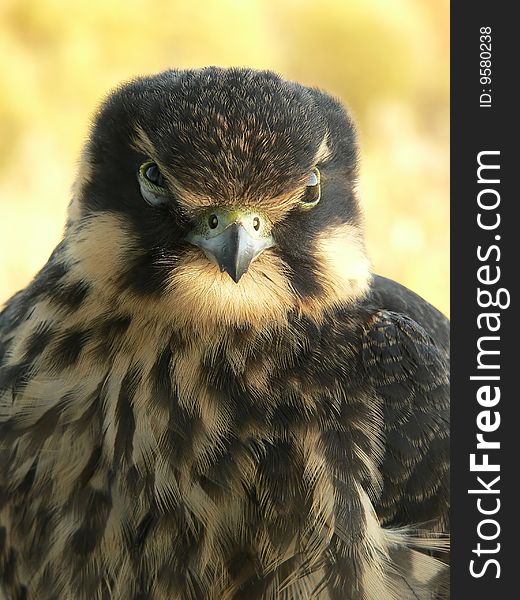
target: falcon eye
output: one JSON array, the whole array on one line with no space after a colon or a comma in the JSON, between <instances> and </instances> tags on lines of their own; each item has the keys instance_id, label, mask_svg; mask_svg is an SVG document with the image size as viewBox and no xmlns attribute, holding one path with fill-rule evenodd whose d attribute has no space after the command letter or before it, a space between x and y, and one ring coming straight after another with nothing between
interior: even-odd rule
<instances>
[{"instance_id":1,"label":"falcon eye","mask_svg":"<svg viewBox=\"0 0 520 600\"><path fill-rule=\"evenodd\" d=\"M320 173L316 166L309 175L306 183L306 187L300 201L301 207L306 209L311 208L317 205L320 199L321 195Z\"/></svg>"},{"instance_id":2,"label":"falcon eye","mask_svg":"<svg viewBox=\"0 0 520 600\"><path fill-rule=\"evenodd\" d=\"M144 173L146 179L155 185L159 187L164 187L164 179L156 163L151 163L146 169Z\"/></svg>"},{"instance_id":3,"label":"falcon eye","mask_svg":"<svg viewBox=\"0 0 520 600\"><path fill-rule=\"evenodd\" d=\"M154 162L150 160L142 164L139 169L138 176L141 194L146 202L153 206L159 205L165 202L168 193L165 187L165 180L159 169L158 165Z\"/></svg>"}]
</instances>

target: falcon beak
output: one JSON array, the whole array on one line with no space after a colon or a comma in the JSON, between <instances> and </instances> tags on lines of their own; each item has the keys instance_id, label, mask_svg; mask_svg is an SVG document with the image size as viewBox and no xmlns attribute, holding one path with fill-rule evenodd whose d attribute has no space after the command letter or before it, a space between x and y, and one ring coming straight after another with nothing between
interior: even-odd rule
<instances>
[{"instance_id":1,"label":"falcon beak","mask_svg":"<svg viewBox=\"0 0 520 600\"><path fill-rule=\"evenodd\" d=\"M237 283L253 261L266 249L274 246L274 240L270 232L271 225L268 219L261 214L245 210L231 209L214 209L205 213L186 238L188 242L201 248L209 259L220 267L221 272L227 272L232 279Z\"/></svg>"}]
</instances>

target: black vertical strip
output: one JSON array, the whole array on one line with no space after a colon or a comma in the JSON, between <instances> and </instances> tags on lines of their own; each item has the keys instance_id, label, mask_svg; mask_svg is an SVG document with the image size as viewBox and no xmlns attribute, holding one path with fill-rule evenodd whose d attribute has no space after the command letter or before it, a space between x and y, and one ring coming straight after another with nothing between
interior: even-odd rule
<instances>
[{"instance_id":1,"label":"black vertical strip","mask_svg":"<svg viewBox=\"0 0 520 600\"><path fill-rule=\"evenodd\" d=\"M517 380L520 376L517 361L520 329L517 324L518 297L513 288L520 273L520 262L518 221L519 193L514 189L520 170L520 152L512 145L519 132L516 102L518 42L520 32L514 14L515 3L472 0L451 2L451 129L452 349L452 599L499 599L516 597L518 570L516 563L520 516L517 485L520 470L519 399ZM469 464L473 453L477 465L487 461L500 471L472 471ZM477 449L479 432L487 442L500 442L500 449ZM479 152L481 162L501 168L481 170L482 182L478 181ZM481 369L478 364L479 347L500 354L481 354ZM480 201L489 207L498 202L495 209L480 209L478 199L481 192ZM478 226L479 212L481 223L489 227L501 220L497 227L488 229ZM497 396L495 387L500 389L500 401L491 407ZM482 315L492 313L496 316L487 318ZM489 300L497 305L486 307Z\"/></svg>"}]
</instances>

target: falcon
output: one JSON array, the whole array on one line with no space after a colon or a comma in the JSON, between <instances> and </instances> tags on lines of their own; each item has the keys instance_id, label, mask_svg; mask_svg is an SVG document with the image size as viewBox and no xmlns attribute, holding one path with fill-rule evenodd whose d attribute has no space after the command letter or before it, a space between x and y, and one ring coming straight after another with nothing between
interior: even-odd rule
<instances>
[{"instance_id":1,"label":"falcon","mask_svg":"<svg viewBox=\"0 0 520 600\"><path fill-rule=\"evenodd\" d=\"M8 301L0 316L0 596L7 599L300 600L394 600L447 598L448 463L448 321L421 297L395 282L371 273L365 247L361 210L356 196L357 148L354 124L339 102L320 91L284 80L270 71L212 68L170 71L134 80L115 90L98 110L82 155L62 240L32 282Z\"/></svg>"}]
</instances>

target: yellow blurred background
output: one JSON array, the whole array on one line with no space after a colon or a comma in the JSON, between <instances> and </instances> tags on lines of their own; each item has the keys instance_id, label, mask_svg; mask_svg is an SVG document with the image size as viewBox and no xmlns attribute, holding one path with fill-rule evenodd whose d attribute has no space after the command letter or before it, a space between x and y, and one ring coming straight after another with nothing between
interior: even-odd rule
<instances>
[{"instance_id":1,"label":"yellow blurred background","mask_svg":"<svg viewBox=\"0 0 520 600\"><path fill-rule=\"evenodd\" d=\"M158 0L0 0L0 305L39 270L61 236L80 149L87 133L90 116L106 93L124 79L169 68L238 65L274 69L287 78L324 89L341 98L350 107L359 127L362 159L359 193L365 209L368 247L375 271L407 285L445 312L449 313L449 0Z\"/></svg>"}]
</instances>

